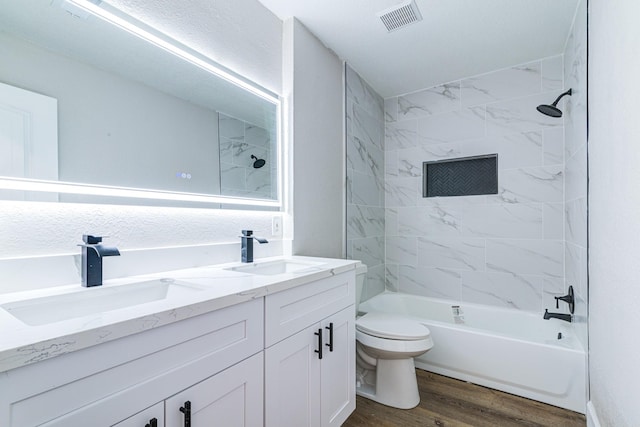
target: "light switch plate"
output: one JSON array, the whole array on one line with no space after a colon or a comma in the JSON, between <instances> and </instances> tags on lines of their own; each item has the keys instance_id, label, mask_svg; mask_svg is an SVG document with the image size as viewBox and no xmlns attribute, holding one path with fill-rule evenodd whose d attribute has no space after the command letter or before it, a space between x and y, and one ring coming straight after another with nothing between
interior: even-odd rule
<instances>
[{"instance_id":1,"label":"light switch plate","mask_svg":"<svg viewBox=\"0 0 640 427\"><path fill-rule=\"evenodd\" d=\"M274 216L272 219L272 235L275 236L281 236L282 232L282 218L278 216Z\"/></svg>"}]
</instances>

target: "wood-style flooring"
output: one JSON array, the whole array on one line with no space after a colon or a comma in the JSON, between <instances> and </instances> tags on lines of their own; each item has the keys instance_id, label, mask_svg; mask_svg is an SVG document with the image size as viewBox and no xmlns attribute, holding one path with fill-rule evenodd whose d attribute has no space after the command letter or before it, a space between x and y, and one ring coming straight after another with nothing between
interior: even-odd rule
<instances>
[{"instance_id":1,"label":"wood-style flooring","mask_svg":"<svg viewBox=\"0 0 640 427\"><path fill-rule=\"evenodd\" d=\"M360 427L364 426L387 427L423 427L427 426L446 427L489 427L504 426L585 427L586 421L584 415L578 413L506 393L417 369L418 384L421 398L419 406L410 410L401 410L388 407L358 396L356 409L343 425L343 427Z\"/></svg>"}]
</instances>

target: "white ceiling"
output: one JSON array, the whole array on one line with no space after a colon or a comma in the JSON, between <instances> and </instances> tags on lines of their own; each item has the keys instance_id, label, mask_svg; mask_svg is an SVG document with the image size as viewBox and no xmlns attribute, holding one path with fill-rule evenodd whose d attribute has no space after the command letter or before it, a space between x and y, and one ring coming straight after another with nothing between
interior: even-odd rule
<instances>
[{"instance_id":1,"label":"white ceiling","mask_svg":"<svg viewBox=\"0 0 640 427\"><path fill-rule=\"evenodd\" d=\"M400 0L258 0L282 20L295 16L328 47L349 64L384 97L394 96L507 67L562 53L575 13L578 0L415 0L423 17L421 21L388 34L376 13L403 2Z\"/></svg>"}]
</instances>

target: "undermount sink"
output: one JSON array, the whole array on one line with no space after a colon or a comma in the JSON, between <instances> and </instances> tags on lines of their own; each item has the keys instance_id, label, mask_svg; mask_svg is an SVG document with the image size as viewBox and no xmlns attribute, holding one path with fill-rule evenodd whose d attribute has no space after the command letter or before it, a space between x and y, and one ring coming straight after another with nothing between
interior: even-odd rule
<instances>
[{"instance_id":1,"label":"undermount sink","mask_svg":"<svg viewBox=\"0 0 640 427\"><path fill-rule=\"evenodd\" d=\"M259 275L275 275L287 273L302 272L300 271L321 265L321 263L308 262L288 260L277 260L273 261L261 262L234 267L231 267L226 270L228 270Z\"/></svg>"},{"instance_id":2,"label":"undermount sink","mask_svg":"<svg viewBox=\"0 0 640 427\"><path fill-rule=\"evenodd\" d=\"M110 311L166 299L199 291L204 288L170 279L158 279L118 286L82 289L76 292L7 303L0 305L0 307L19 320L30 326L37 326Z\"/></svg>"}]
</instances>

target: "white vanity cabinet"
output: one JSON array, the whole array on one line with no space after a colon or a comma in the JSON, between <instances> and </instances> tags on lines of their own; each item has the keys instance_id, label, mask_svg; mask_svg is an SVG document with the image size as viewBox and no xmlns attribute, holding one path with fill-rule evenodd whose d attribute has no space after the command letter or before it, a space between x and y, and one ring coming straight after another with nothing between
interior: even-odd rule
<instances>
[{"instance_id":1,"label":"white vanity cabinet","mask_svg":"<svg viewBox=\"0 0 640 427\"><path fill-rule=\"evenodd\" d=\"M355 275L351 271L265 297L265 427L340 426L355 408Z\"/></svg>"},{"instance_id":2,"label":"white vanity cabinet","mask_svg":"<svg viewBox=\"0 0 640 427\"><path fill-rule=\"evenodd\" d=\"M330 268L312 272L313 276L282 273L281 279L255 279L259 283L267 282L254 295L267 295L242 302L229 306L215 298L144 316L127 318L121 323L106 323L100 327L85 327L82 333L74 333L70 324L48 324L32 331L56 337L20 347L14 357L22 363L21 367L0 372L0 427L212 427L269 427L340 426L355 409L355 271L339 264L341 274ZM90 318L101 323L100 314Z\"/></svg>"},{"instance_id":3,"label":"white vanity cabinet","mask_svg":"<svg viewBox=\"0 0 640 427\"><path fill-rule=\"evenodd\" d=\"M220 414L229 410L251 414L241 421L219 424L229 426L262 426L263 385L263 297L255 300L224 308L136 334L0 373L0 425L4 427L53 426L59 427L92 426L145 427L155 417L158 427L185 425L181 417L176 425L174 406L178 401L191 400L193 420L204 416L223 420ZM198 423L192 422L192 427L211 426L211 420ZM153 315L140 321L153 322ZM95 332L99 334L109 334L107 329ZM259 419L253 418L258 413Z\"/></svg>"}]
</instances>

